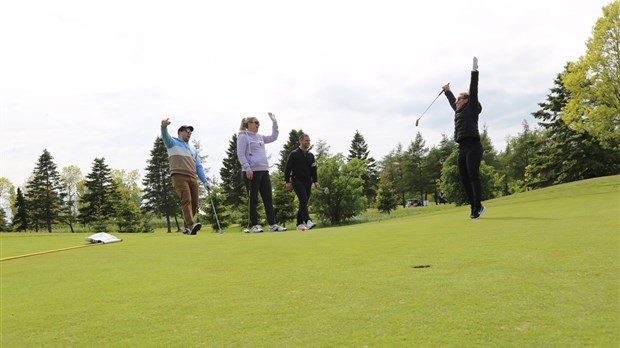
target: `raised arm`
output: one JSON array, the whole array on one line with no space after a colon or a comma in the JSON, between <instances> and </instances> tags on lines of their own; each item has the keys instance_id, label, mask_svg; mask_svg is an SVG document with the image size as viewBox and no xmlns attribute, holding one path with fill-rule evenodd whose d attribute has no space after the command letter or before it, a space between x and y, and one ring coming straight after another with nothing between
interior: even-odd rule
<instances>
[{"instance_id":1,"label":"raised arm","mask_svg":"<svg viewBox=\"0 0 620 348\"><path fill-rule=\"evenodd\" d=\"M442 90L443 90L446 97L452 109L456 111L456 99L453 93L451 92L449 83L448 83L443 86L442 85Z\"/></svg>"},{"instance_id":2,"label":"raised arm","mask_svg":"<svg viewBox=\"0 0 620 348\"><path fill-rule=\"evenodd\" d=\"M478 83L479 79L478 64L478 60L475 56L473 59L473 64L471 73L469 93L469 102L474 103L473 105L477 105L479 104L478 93Z\"/></svg>"}]
</instances>

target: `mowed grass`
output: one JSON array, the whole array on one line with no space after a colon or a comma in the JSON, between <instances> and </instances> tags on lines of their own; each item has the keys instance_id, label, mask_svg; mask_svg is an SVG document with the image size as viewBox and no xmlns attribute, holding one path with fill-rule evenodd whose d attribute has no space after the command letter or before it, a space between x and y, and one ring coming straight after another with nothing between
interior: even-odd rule
<instances>
[{"instance_id":1,"label":"mowed grass","mask_svg":"<svg viewBox=\"0 0 620 348\"><path fill-rule=\"evenodd\" d=\"M423 214L341 227L247 235L233 229L222 235L202 232L195 236L159 232L151 234L115 234L125 241L9 260L1 262L1 347L12 347L352 347L615 347L619 346L620 309L619 288L620 176L613 176L563 185L484 202L488 209L481 220L470 220L468 207L432 209ZM0 234L1 258L82 244L86 234L10 234Z\"/></svg>"}]
</instances>

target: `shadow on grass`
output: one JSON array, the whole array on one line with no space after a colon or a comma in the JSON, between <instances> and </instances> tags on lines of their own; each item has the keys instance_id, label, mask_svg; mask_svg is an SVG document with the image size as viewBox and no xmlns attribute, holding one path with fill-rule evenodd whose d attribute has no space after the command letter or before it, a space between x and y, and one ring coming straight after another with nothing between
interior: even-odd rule
<instances>
[{"instance_id":1,"label":"shadow on grass","mask_svg":"<svg viewBox=\"0 0 620 348\"><path fill-rule=\"evenodd\" d=\"M483 217L479 219L482 220L491 220L512 221L519 221L526 220L537 221L535 220L544 221L556 221L560 219L554 218L534 217L518 217L508 216L506 217Z\"/></svg>"}]
</instances>

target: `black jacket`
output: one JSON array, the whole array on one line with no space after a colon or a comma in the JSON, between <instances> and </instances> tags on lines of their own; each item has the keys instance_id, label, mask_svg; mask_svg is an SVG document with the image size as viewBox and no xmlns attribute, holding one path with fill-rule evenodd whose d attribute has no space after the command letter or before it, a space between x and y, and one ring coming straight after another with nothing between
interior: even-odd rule
<instances>
[{"instance_id":1,"label":"black jacket","mask_svg":"<svg viewBox=\"0 0 620 348\"><path fill-rule=\"evenodd\" d=\"M483 110L478 98L478 83L479 75L478 71L472 71L471 74L468 102L459 110L456 109L456 99L454 95L451 91L446 91L445 94L451 106L455 111L454 126L455 124L454 135L454 140L458 143L474 140L480 140L480 136L478 128L478 123L479 115Z\"/></svg>"},{"instance_id":2,"label":"black jacket","mask_svg":"<svg viewBox=\"0 0 620 348\"><path fill-rule=\"evenodd\" d=\"M310 182L315 183L318 181L317 172L317 164L314 156L310 151L306 152L298 147L290 153L287 159L284 175L285 175L285 182L287 183L291 182L291 178L303 182Z\"/></svg>"}]
</instances>

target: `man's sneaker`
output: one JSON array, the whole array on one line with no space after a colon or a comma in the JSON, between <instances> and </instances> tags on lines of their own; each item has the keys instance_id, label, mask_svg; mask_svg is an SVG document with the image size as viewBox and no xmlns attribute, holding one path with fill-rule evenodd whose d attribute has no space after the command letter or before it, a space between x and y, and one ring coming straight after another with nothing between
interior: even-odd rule
<instances>
[{"instance_id":1,"label":"man's sneaker","mask_svg":"<svg viewBox=\"0 0 620 348\"><path fill-rule=\"evenodd\" d=\"M255 233L259 233L263 232L263 230L261 226L262 225L254 225L252 228L252 232Z\"/></svg>"},{"instance_id":2,"label":"man's sneaker","mask_svg":"<svg viewBox=\"0 0 620 348\"><path fill-rule=\"evenodd\" d=\"M475 209L473 215L470 217L473 219L477 219L481 217L485 211L487 209L483 206L480 207Z\"/></svg>"},{"instance_id":3,"label":"man's sneaker","mask_svg":"<svg viewBox=\"0 0 620 348\"><path fill-rule=\"evenodd\" d=\"M306 224L307 228L307 229L311 229L317 225L311 220L308 220Z\"/></svg>"},{"instance_id":4,"label":"man's sneaker","mask_svg":"<svg viewBox=\"0 0 620 348\"><path fill-rule=\"evenodd\" d=\"M184 227L183 234L190 234L191 232L191 230L190 229L186 227L185 229Z\"/></svg>"},{"instance_id":5,"label":"man's sneaker","mask_svg":"<svg viewBox=\"0 0 620 348\"><path fill-rule=\"evenodd\" d=\"M199 223L195 223L192 227L190 233L188 234L192 235L196 235L197 233L201 228L201 224Z\"/></svg>"},{"instance_id":6,"label":"man's sneaker","mask_svg":"<svg viewBox=\"0 0 620 348\"><path fill-rule=\"evenodd\" d=\"M304 224L301 224L297 225L296 229L299 231L303 231L307 230L307 228Z\"/></svg>"},{"instance_id":7,"label":"man's sneaker","mask_svg":"<svg viewBox=\"0 0 620 348\"><path fill-rule=\"evenodd\" d=\"M269 226L269 231L272 232L279 232L286 231L287 229L278 225L274 225L276 224Z\"/></svg>"}]
</instances>

